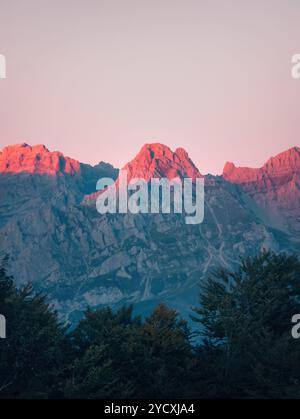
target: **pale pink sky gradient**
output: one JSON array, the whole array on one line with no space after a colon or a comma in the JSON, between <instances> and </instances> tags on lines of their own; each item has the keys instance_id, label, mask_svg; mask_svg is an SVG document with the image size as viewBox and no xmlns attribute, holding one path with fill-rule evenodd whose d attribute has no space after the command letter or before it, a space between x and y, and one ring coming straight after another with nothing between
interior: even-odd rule
<instances>
[{"instance_id":1,"label":"pale pink sky gradient","mask_svg":"<svg viewBox=\"0 0 300 419\"><path fill-rule=\"evenodd\" d=\"M100 0L0 0L0 53L5 55L7 60L7 80L0 80L0 148L6 145L25 141L31 144L43 143L52 150L58 150L80 161L94 163L103 160L120 167L133 157L145 142L160 141L174 148L181 146L186 149L202 173L220 173L226 160L234 161L238 165L260 166L268 157L300 143L300 81L291 78L291 56L300 52L300 4L299 0Z\"/></svg>"}]
</instances>

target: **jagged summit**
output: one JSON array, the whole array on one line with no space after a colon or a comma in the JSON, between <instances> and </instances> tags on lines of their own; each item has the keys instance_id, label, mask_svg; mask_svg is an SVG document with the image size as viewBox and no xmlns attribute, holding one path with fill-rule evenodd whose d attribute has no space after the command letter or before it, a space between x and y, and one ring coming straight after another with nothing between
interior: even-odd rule
<instances>
[{"instance_id":1,"label":"jagged summit","mask_svg":"<svg viewBox=\"0 0 300 419\"><path fill-rule=\"evenodd\" d=\"M0 153L0 173L12 173L10 174L23 173L56 175L69 174L73 175L79 173L84 165L76 160L63 155L59 150L51 152L45 145L41 144L32 146L24 142L24 143L6 146ZM137 155L128 163L122 168L127 170L128 174L128 181L132 178L143 178L147 180L153 177L166 177L170 179L176 177L189 177L193 178L202 176L184 148L177 148L174 152L166 145L159 143L147 143L141 149ZM229 182L238 183L250 183L268 179L274 179L289 176L291 177L300 175L300 147L295 146L271 158L260 168L237 167L231 162L226 163L223 170L223 178ZM95 170L99 165L94 166ZM104 166L101 162L100 166Z\"/></svg>"},{"instance_id":2,"label":"jagged summit","mask_svg":"<svg viewBox=\"0 0 300 419\"><path fill-rule=\"evenodd\" d=\"M247 176L264 176L261 182L240 183L234 187L218 177L207 177L205 183L205 211L203 223L199 226L186 225L180 214L98 214L94 200L87 206L84 197L93 197L98 179L104 177L117 178L118 170L102 164L94 166L81 164L65 157L57 152L52 153L43 146L19 145L7 147L0 153L0 171L8 174L0 176L0 253L9 257L9 274L13 275L19 287L31 281L39 292L47 293L58 312L70 320L78 319L87 306L94 308L132 304L143 309L144 316L151 305L163 301L170 302L176 310L182 310L188 315L191 306L196 304L199 282L204 280L219 267L235 270L241 256L251 256L263 249L299 253L300 243L300 193L299 148L297 147L270 159L261 169L238 169L232 164L227 164L225 172L229 179L244 179L245 170ZM201 175L184 150L180 148L173 151L161 144L146 144L134 159L125 166L130 170L129 176L144 177L158 176ZM81 174L65 181L64 175L55 181L49 176L43 176L42 181L36 173L62 173L79 170ZM23 171L31 173L27 176L10 176L9 173L18 173ZM208 184L209 179L216 181L212 185Z\"/></svg>"},{"instance_id":3,"label":"jagged summit","mask_svg":"<svg viewBox=\"0 0 300 419\"><path fill-rule=\"evenodd\" d=\"M189 157L187 152L182 148L177 148L174 153L168 146L158 143L154 143L150 144L145 144L133 160L132 160L123 167L123 170L127 170L129 180L133 178L142 178L147 180L154 178L166 177L170 179L177 177L187 177L194 178L202 176L197 168Z\"/></svg>"},{"instance_id":4,"label":"jagged summit","mask_svg":"<svg viewBox=\"0 0 300 419\"><path fill-rule=\"evenodd\" d=\"M19 173L44 174L53 176L56 175L69 174L73 175L80 172L80 162L65 156L59 151L50 152L44 144L31 146L26 143L21 144L11 145L4 148L0 153L0 173L6 173L15 174Z\"/></svg>"},{"instance_id":5,"label":"jagged summit","mask_svg":"<svg viewBox=\"0 0 300 419\"><path fill-rule=\"evenodd\" d=\"M289 175L293 175L296 173L300 173L300 147L295 146L271 158L260 168L237 167L231 162L226 163L223 170L223 178L228 181L235 183L247 183L259 181L265 178L275 178Z\"/></svg>"},{"instance_id":6,"label":"jagged summit","mask_svg":"<svg viewBox=\"0 0 300 419\"><path fill-rule=\"evenodd\" d=\"M187 152L182 148L177 148L174 153L167 145L159 143L153 143L149 144L145 144L134 158L121 169L127 171L127 182L134 178L144 179L148 181L153 178L165 178L172 179L177 177L182 178L186 177L194 179L202 176L197 168L189 157ZM85 200L92 201L96 199L100 192L99 191L85 196ZM120 179L119 176L116 180L117 187L118 187Z\"/></svg>"}]
</instances>

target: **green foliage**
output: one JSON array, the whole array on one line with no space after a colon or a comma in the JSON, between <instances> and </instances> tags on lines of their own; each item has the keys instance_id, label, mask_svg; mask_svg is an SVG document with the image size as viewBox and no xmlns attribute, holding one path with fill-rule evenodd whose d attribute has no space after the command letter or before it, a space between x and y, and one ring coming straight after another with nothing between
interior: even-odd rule
<instances>
[{"instance_id":1,"label":"green foliage","mask_svg":"<svg viewBox=\"0 0 300 419\"><path fill-rule=\"evenodd\" d=\"M49 397L56 388L60 369L63 367L62 352L64 333L58 322L56 315L45 302L45 297L33 293L31 284L19 290L13 284L12 278L6 275L4 265L0 269L0 302L1 314L5 315L7 324L7 339L0 339L0 398L10 397L15 398Z\"/></svg>"},{"instance_id":2,"label":"green foliage","mask_svg":"<svg viewBox=\"0 0 300 419\"><path fill-rule=\"evenodd\" d=\"M176 312L161 305L143 323L140 318L132 316L132 307L126 307L114 312L108 308L103 309L93 312L89 310L85 313L85 317L70 336L70 344L73 349L73 358L70 369L70 377L66 386L66 394L70 397L84 397L88 398L101 397L168 397L174 395L180 395L179 383L188 372L184 370L188 363L191 350L189 343L189 333L185 322L177 319L178 316Z\"/></svg>"},{"instance_id":3,"label":"green foliage","mask_svg":"<svg viewBox=\"0 0 300 419\"><path fill-rule=\"evenodd\" d=\"M208 397L300 397L300 363L300 344L291 337L291 319L293 315L300 312L300 263L296 256L277 255L270 252L264 252L259 256L242 260L240 268L237 272L220 270L201 287L199 307L194 309L193 320L199 323L199 332L204 341L199 349L199 365L205 369L206 393Z\"/></svg>"},{"instance_id":4,"label":"green foliage","mask_svg":"<svg viewBox=\"0 0 300 419\"><path fill-rule=\"evenodd\" d=\"M291 317L300 312L300 262L297 257L264 252L257 257L244 259L236 272L221 269L201 284L199 306L194 308L192 318L198 333L197 346L191 339L191 333L186 321L179 318L178 313L162 304L155 308L150 316L144 319L133 315L133 307L123 307L115 311L110 308L86 311L83 318L71 332L67 332L59 323L56 313L47 304L44 296L34 293L30 285L17 289L5 272L5 266L0 267L0 312L7 318L7 339L0 339L0 398L190 398L300 398L300 343L291 336Z\"/></svg>"},{"instance_id":5,"label":"green foliage","mask_svg":"<svg viewBox=\"0 0 300 419\"><path fill-rule=\"evenodd\" d=\"M69 377L66 384L65 390L67 397L82 398L113 397L130 397L134 395L134 388L130 370L132 362L131 356L134 346L134 338L140 325L140 318L132 318L132 307L124 307L115 312L108 308L95 311L87 310L83 319L69 337L69 344L72 349L72 353L69 371Z\"/></svg>"},{"instance_id":6,"label":"green foliage","mask_svg":"<svg viewBox=\"0 0 300 419\"><path fill-rule=\"evenodd\" d=\"M190 333L185 321L178 319L178 313L174 310L169 309L161 303L144 322L136 341L136 347L135 360L133 366L136 379L136 393L137 397L150 397L154 398L171 397L169 398L183 397L184 393L189 381L189 374L193 350L190 344Z\"/></svg>"}]
</instances>

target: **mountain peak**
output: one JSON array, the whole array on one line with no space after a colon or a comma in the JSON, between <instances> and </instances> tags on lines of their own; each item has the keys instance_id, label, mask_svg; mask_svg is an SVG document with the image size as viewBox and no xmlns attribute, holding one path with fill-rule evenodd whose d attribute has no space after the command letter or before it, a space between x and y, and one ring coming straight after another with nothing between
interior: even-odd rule
<instances>
[{"instance_id":1,"label":"mountain peak","mask_svg":"<svg viewBox=\"0 0 300 419\"><path fill-rule=\"evenodd\" d=\"M0 153L0 173L7 173L14 174L19 173L44 174L53 176L56 175L69 174L74 175L80 171L80 163L77 161L65 156L61 153L56 151L50 152L45 145L41 144L32 146L26 143L22 143L5 147Z\"/></svg>"},{"instance_id":2,"label":"mountain peak","mask_svg":"<svg viewBox=\"0 0 300 419\"><path fill-rule=\"evenodd\" d=\"M223 170L223 177L225 173L227 175L233 172L236 168L237 167L233 164L235 163L230 162L226 162L226 163Z\"/></svg>"},{"instance_id":3,"label":"mountain peak","mask_svg":"<svg viewBox=\"0 0 300 419\"><path fill-rule=\"evenodd\" d=\"M174 152L166 145L159 143L154 143L150 144L145 144L133 160L132 160L124 166L123 170L127 170L128 177L128 181L133 178L142 178L149 181L152 178L157 178L166 177L170 179L177 177L188 177L192 178L201 177L201 174L189 157L187 152L182 148L177 148L175 152Z\"/></svg>"},{"instance_id":4,"label":"mountain peak","mask_svg":"<svg viewBox=\"0 0 300 419\"><path fill-rule=\"evenodd\" d=\"M265 163L263 167L269 172L286 171L293 170L300 171L300 147L295 146L279 154L274 157L272 157Z\"/></svg>"},{"instance_id":5,"label":"mountain peak","mask_svg":"<svg viewBox=\"0 0 300 419\"><path fill-rule=\"evenodd\" d=\"M223 178L228 181L235 183L246 183L255 182L267 177L270 178L276 178L284 176L291 176L295 173L300 173L300 147L295 146L267 160L267 162L260 168L236 167L233 163L229 162L226 163L223 170Z\"/></svg>"},{"instance_id":6,"label":"mountain peak","mask_svg":"<svg viewBox=\"0 0 300 419\"><path fill-rule=\"evenodd\" d=\"M176 155L183 159L185 158L189 158L189 156L187 152L184 148L179 147L179 148L176 149L175 152Z\"/></svg>"}]
</instances>

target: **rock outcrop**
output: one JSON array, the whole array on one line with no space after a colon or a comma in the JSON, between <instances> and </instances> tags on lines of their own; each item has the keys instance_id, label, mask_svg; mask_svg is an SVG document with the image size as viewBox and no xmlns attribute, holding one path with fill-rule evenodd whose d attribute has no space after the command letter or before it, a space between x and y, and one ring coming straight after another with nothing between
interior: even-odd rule
<instances>
[{"instance_id":1,"label":"rock outcrop","mask_svg":"<svg viewBox=\"0 0 300 419\"><path fill-rule=\"evenodd\" d=\"M190 311L190 306L196 303L199 283L217 266L234 268L239 262L239 256L253 255L263 248L299 252L300 248L299 231L299 148L294 148L271 159L260 169L240 169L231 164L226 165L222 176L205 176L205 210L204 223L197 225L186 225L182 214L98 214L92 200L88 206L83 198L95 191L96 181L103 176L117 178L118 171L111 166L103 163L93 167L79 163L56 152L52 153L43 146L21 145L6 147L0 155L0 255L9 255L9 268L18 285L31 281L37 289L47 293L50 300L63 316L77 320L87 305L97 307L109 304L115 307L125 303L134 303L138 311L144 313L159 301L165 301L186 316ZM182 148L173 152L163 144L146 144L134 159L125 166L130 177L141 177L148 180L152 177L196 177L203 176Z\"/></svg>"}]
</instances>

